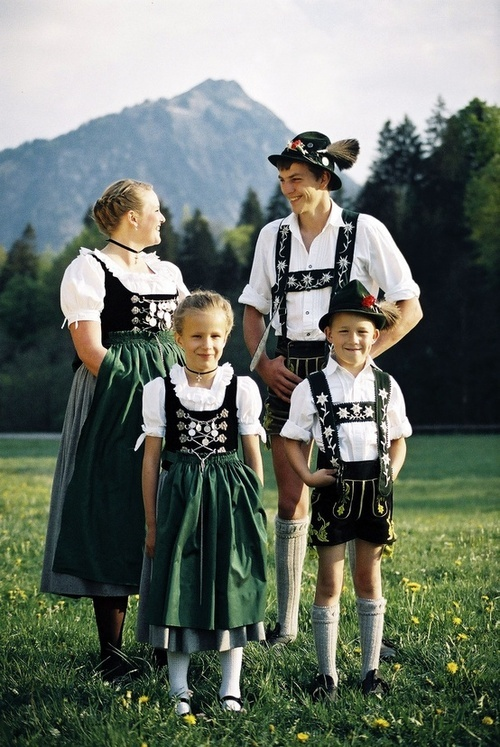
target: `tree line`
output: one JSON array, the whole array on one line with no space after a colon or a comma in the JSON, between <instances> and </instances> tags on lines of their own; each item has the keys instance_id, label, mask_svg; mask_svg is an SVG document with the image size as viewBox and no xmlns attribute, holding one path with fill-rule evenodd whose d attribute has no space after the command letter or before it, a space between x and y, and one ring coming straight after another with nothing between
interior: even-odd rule
<instances>
[{"instance_id":1,"label":"tree line","mask_svg":"<svg viewBox=\"0 0 500 747\"><path fill-rule=\"evenodd\" d=\"M500 109L475 99L454 115L447 115L443 101L439 99L421 135L407 116L399 124L385 123L379 134L378 151L367 182L350 205L338 191L333 198L343 206L374 215L387 225L410 265L420 288L424 319L405 339L378 359L381 366L393 374L404 390L411 422L416 426L441 424L484 425L500 423L498 364L500 273ZM71 381L73 352L69 332L60 329L63 320L59 304L59 288L64 270L82 246L102 248L106 242L88 214L83 220L82 231L58 255L38 252L35 226L28 225L8 251L0 247L0 431L60 431ZM249 276L256 238L264 223L289 214L289 207L278 186L265 208L260 204L257 194L250 188L242 204L237 225L217 235L199 209L185 219L177 230L168 206L161 205L166 219L161 231L161 244L153 249L163 258L180 266L188 288L213 288L231 299L237 320L224 357L232 362L238 374L248 373L249 357L242 338L242 308L236 301Z\"/></svg>"}]
</instances>

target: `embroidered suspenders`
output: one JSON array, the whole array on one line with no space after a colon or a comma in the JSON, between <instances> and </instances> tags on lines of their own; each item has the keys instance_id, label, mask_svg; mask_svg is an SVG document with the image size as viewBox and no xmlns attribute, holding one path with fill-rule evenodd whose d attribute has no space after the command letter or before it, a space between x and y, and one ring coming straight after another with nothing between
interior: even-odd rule
<instances>
[{"instance_id":1,"label":"embroidered suspenders","mask_svg":"<svg viewBox=\"0 0 500 747\"><path fill-rule=\"evenodd\" d=\"M286 295L290 292L301 292L328 287L332 287L332 295L349 281L354 252L358 213L343 209L342 214L343 226L339 228L335 254L334 268L324 269L301 270L290 273L291 235L290 226L282 222L278 230L275 252L276 264L276 282L272 290L272 304L271 317L278 311L281 328L281 335L286 337L286 321L287 317L286 302Z\"/></svg>"},{"instance_id":2,"label":"embroidered suspenders","mask_svg":"<svg viewBox=\"0 0 500 747\"><path fill-rule=\"evenodd\" d=\"M338 470L337 479L337 485L342 491L344 465L341 459L338 438L338 426L342 423L375 421L377 428L378 455L380 466L380 471L378 485L378 492L381 498L389 496L392 488L392 472L389 454L389 441L387 412L390 393L390 376L374 366L373 371L375 379L375 402L362 402L333 404L324 371L319 371L310 375L308 379L316 408L318 412L326 458L328 463Z\"/></svg>"}]
</instances>

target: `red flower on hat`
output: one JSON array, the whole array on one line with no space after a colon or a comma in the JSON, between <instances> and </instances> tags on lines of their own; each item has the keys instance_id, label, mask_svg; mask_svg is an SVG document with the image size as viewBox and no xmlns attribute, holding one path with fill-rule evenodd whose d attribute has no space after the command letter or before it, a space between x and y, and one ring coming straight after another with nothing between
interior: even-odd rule
<instances>
[{"instance_id":1,"label":"red flower on hat","mask_svg":"<svg viewBox=\"0 0 500 747\"><path fill-rule=\"evenodd\" d=\"M303 154L307 156L309 154L308 153L304 145L303 141L299 139L294 139L296 140L291 141L287 144L286 149L291 150L296 150Z\"/></svg>"},{"instance_id":2,"label":"red flower on hat","mask_svg":"<svg viewBox=\"0 0 500 747\"><path fill-rule=\"evenodd\" d=\"M367 295L369 296L366 296L362 299L361 304L363 308L373 308L376 302L376 298L372 295Z\"/></svg>"}]
</instances>

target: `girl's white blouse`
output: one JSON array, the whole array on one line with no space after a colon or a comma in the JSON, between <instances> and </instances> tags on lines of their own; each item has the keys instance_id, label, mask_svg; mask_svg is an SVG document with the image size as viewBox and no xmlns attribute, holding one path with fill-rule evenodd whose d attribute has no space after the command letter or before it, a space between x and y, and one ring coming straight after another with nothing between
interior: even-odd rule
<instances>
[{"instance_id":1,"label":"girl's white blouse","mask_svg":"<svg viewBox=\"0 0 500 747\"><path fill-rule=\"evenodd\" d=\"M160 260L156 253L145 253L143 257L151 272L147 273L135 273L129 271L98 249L92 250L81 248L80 253L70 264L65 271L61 285L60 294L61 307L68 325L80 321L100 321L100 316L104 306L105 286L105 275L102 266L92 257L98 257L115 277L129 290L139 295L160 294L179 294L179 302L190 293L183 281L180 269L172 263Z\"/></svg>"},{"instance_id":2,"label":"girl's white blouse","mask_svg":"<svg viewBox=\"0 0 500 747\"><path fill-rule=\"evenodd\" d=\"M177 396L183 406L190 410L197 411L216 410L222 405L227 387L233 374L233 368L228 362L218 368L210 389L190 386L184 368L175 363L169 372ZM260 420L262 401L258 387L254 380L246 376L238 376L236 403L237 407L238 430L240 435L259 435L264 442L267 436ZM165 398L165 385L163 377L158 377L145 385L143 393L143 433L137 441L135 448L137 450L146 436L164 438L166 429Z\"/></svg>"}]
</instances>

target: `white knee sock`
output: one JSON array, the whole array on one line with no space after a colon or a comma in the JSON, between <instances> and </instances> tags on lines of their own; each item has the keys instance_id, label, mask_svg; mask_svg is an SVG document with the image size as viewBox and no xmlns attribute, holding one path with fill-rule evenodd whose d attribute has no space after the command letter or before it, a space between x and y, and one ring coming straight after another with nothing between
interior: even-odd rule
<instances>
[{"instance_id":1,"label":"white knee sock","mask_svg":"<svg viewBox=\"0 0 500 747\"><path fill-rule=\"evenodd\" d=\"M219 652L222 676L219 692L219 697L233 696L235 698L240 698L241 693L240 686L240 679L241 673L243 648L239 647ZM227 707L231 710L239 710L240 706L228 700Z\"/></svg>"},{"instance_id":2,"label":"white knee sock","mask_svg":"<svg viewBox=\"0 0 500 747\"><path fill-rule=\"evenodd\" d=\"M360 634L360 641L362 658L361 669L361 680L363 681L367 674L370 670L378 669L380 657L380 648L383 634L384 616L386 605L386 598L374 599L369 599L357 598L356 602L357 606Z\"/></svg>"},{"instance_id":3,"label":"white knee sock","mask_svg":"<svg viewBox=\"0 0 500 747\"><path fill-rule=\"evenodd\" d=\"M329 607L318 606L313 604L311 612L312 627L319 668L319 673L331 676L336 687L338 684L338 675L336 665L336 655L339 621L339 613L340 607L338 603Z\"/></svg>"},{"instance_id":4,"label":"white knee sock","mask_svg":"<svg viewBox=\"0 0 500 747\"><path fill-rule=\"evenodd\" d=\"M281 634L286 635L296 636L298 629L298 618L301 586L302 572L307 545L309 519L299 520L283 520L277 516L275 520L275 554L278 618Z\"/></svg>"},{"instance_id":5,"label":"white knee sock","mask_svg":"<svg viewBox=\"0 0 500 747\"><path fill-rule=\"evenodd\" d=\"M170 691L170 697L189 697L188 679L188 672L190 660L190 655L182 652L175 652L167 651Z\"/></svg>"}]
</instances>

